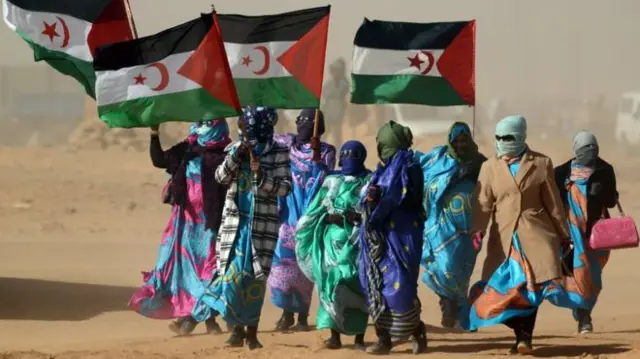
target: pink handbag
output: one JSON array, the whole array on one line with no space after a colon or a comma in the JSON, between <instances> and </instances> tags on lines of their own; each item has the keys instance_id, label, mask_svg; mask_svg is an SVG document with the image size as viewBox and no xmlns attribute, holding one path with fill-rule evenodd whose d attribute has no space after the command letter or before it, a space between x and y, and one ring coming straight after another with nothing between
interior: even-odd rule
<instances>
[{"instance_id":1,"label":"pink handbag","mask_svg":"<svg viewBox=\"0 0 640 359\"><path fill-rule=\"evenodd\" d=\"M615 218L603 218L599 220L593 225L589 241L589 248L593 250L611 250L638 247L640 240L635 222L632 217L625 215L619 202L616 204L621 217Z\"/></svg>"}]
</instances>

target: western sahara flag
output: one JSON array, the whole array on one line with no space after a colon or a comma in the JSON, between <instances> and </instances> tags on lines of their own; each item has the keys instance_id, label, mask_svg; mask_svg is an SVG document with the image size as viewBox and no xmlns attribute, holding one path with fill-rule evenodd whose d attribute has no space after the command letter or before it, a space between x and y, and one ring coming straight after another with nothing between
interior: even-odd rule
<instances>
[{"instance_id":1,"label":"western sahara flag","mask_svg":"<svg viewBox=\"0 0 640 359\"><path fill-rule=\"evenodd\" d=\"M95 99L95 75L92 63L96 48L109 43L129 40L133 38L123 0L2 0L4 20L7 25L27 42L33 50L35 61L44 61L61 73L71 76L81 83L88 95Z\"/></svg>"},{"instance_id":2,"label":"western sahara flag","mask_svg":"<svg viewBox=\"0 0 640 359\"><path fill-rule=\"evenodd\" d=\"M330 6L326 6L273 15L259 16L228 15L220 14L219 19L221 32L240 102L243 106L250 105L269 106L282 109L292 109L310 107L314 108L319 106L322 87L329 20Z\"/></svg>"},{"instance_id":3,"label":"western sahara flag","mask_svg":"<svg viewBox=\"0 0 640 359\"><path fill-rule=\"evenodd\" d=\"M235 116L240 113L240 107L219 31L212 14L203 14L199 18L151 36L105 46L98 49L94 63L97 78L96 85L98 112L101 119L107 123L109 127L146 127L172 121L193 121Z\"/></svg>"},{"instance_id":4,"label":"western sahara flag","mask_svg":"<svg viewBox=\"0 0 640 359\"><path fill-rule=\"evenodd\" d=\"M391 22L365 19L355 35L353 54L351 102L358 104L381 104L390 103L438 106L475 105L475 20L455 22L421 23Z\"/></svg>"}]
</instances>

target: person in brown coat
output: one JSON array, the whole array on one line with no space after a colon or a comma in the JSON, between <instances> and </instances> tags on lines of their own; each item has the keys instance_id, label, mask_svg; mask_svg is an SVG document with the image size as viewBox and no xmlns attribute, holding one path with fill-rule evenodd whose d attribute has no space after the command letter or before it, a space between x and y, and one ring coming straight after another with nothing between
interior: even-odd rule
<instances>
[{"instance_id":1,"label":"person in brown coat","mask_svg":"<svg viewBox=\"0 0 640 359\"><path fill-rule=\"evenodd\" d=\"M460 324L467 330L503 323L514 330L516 342L512 349L513 353L532 354L532 336L539 305L546 299L557 305L573 307L564 285L563 271L560 256L562 246L570 246L570 236L562 202L555 181L552 160L548 157L527 147L526 142L526 120L521 116L508 116L496 125L496 156L487 160L481 167L476 190L472 216L472 228L476 242L488 231L488 251L480 281L469 292L469 306L463 313Z\"/></svg>"}]
</instances>

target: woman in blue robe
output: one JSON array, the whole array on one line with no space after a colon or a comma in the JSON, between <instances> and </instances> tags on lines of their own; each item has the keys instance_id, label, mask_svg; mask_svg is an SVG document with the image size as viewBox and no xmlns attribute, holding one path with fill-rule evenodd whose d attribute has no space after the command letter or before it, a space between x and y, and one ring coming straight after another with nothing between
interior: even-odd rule
<instances>
[{"instance_id":1,"label":"woman in blue robe","mask_svg":"<svg viewBox=\"0 0 640 359\"><path fill-rule=\"evenodd\" d=\"M378 154L380 161L361 201L364 209L363 220L360 238L361 254L359 268L361 284L368 300L369 313L374 322L378 341L367 349L368 354L389 354L392 348L392 338L413 338L413 350L415 354L423 353L427 347L426 329L420 318L421 306L417 291L420 262L423 244L424 216L423 200L424 186L423 173L410 148L412 144L412 134L409 128L390 121L379 130L376 138Z\"/></svg>"},{"instance_id":2,"label":"woman in blue robe","mask_svg":"<svg viewBox=\"0 0 640 359\"><path fill-rule=\"evenodd\" d=\"M473 139L469 126L462 122L455 122L450 129L446 145L437 147L428 153L416 152L416 158L420 163L424 176L426 221L424 235L424 245L422 255L422 264L425 269L421 279L439 298L442 317L441 323L443 327L452 328L456 326L460 311L466 301L470 279L475 266L478 251L471 237L471 197L475 189L480 167L487 158L480 153Z\"/></svg>"}]
</instances>

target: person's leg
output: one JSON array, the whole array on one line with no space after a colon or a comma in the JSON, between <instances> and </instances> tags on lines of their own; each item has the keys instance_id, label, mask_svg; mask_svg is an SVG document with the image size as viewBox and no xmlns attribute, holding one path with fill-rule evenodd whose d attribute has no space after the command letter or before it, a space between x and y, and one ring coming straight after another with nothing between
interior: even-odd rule
<instances>
[{"instance_id":1,"label":"person's leg","mask_svg":"<svg viewBox=\"0 0 640 359\"><path fill-rule=\"evenodd\" d=\"M529 355L533 352L532 339L537 317L538 309L536 308L534 312L526 316L514 317L507 320L504 324L513 329L516 339L516 344L511 348L511 352Z\"/></svg>"},{"instance_id":2,"label":"person's leg","mask_svg":"<svg viewBox=\"0 0 640 359\"><path fill-rule=\"evenodd\" d=\"M324 344L325 344L325 348L330 349L340 349L342 346L341 340L341 336L339 332L331 328L330 332L331 334L329 338L325 339Z\"/></svg>"},{"instance_id":3,"label":"person's leg","mask_svg":"<svg viewBox=\"0 0 640 359\"><path fill-rule=\"evenodd\" d=\"M230 336L226 341L226 344L231 347L242 347L247 336L244 326L237 325L235 326L234 326Z\"/></svg>"},{"instance_id":4,"label":"person's leg","mask_svg":"<svg viewBox=\"0 0 640 359\"><path fill-rule=\"evenodd\" d=\"M576 309L576 315L578 322L578 334L587 334L593 332L593 327L591 315L591 310L583 309Z\"/></svg>"},{"instance_id":5,"label":"person's leg","mask_svg":"<svg viewBox=\"0 0 640 359\"><path fill-rule=\"evenodd\" d=\"M355 337L354 342L354 346L356 350L358 350L362 351L366 350L366 345L364 340L365 334L366 333L361 333L363 334L357 334Z\"/></svg>"},{"instance_id":6,"label":"person's leg","mask_svg":"<svg viewBox=\"0 0 640 359\"><path fill-rule=\"evenodd\" d=\"M177 335L180 336L185 336L191 334L196 328L198 323L195 319L190 316L186 317L183 317L171 322L169 325L169 329Z\"/></svg>"},{"instance_id":7,"label":"person's leg","mask_svg":"<svg viewBox=\"0 0 640 359\"><path fill-rule=\"evenodd\" d=\"M295 323L294 313L286 311L283 311L281 318L280 318L276 324L276 331L286 331L290 329Z\"/></svg>"},{"instance_id":8,"label":"person's leg","mask_svg":"<svg viewBox=\"0 0 640 359\"><path fill-rule=\"evenodd\" d=\"M212 315L210 318L205 321L206 329L208 334L218 334L222 333L222 329L216 320L216 316Z\"/></svg>"},{"instance_id":9,"label":"person's leg","mask_svg":"<svg viewBox=\"0 0 640 359\"><path fill-rule=\"evenodd\" d=\"M389 354L392 348L392 341L391 336L389 330L379 327L377 324L375 329L378 339L376 343L366 348L366 352L370 354L380 355L384 355Z\"/></svg>"},{"instance_id":10,"label":"person's leg","mask_svg":"<svg viewBox=\"0 0 640 359\"><path fill-rule=\"evenodd\" d=\"M295 327L294 326L294 330L302 332L306 332L310 330L310 328L308 322L308 313L299 313L298 316L298 321Z\"/></svg>"},{"instance_id":11,"label":"person's leg","mask_svg":"<svg viewBox=\"0 0 640 359\"><path fill-rule=\"evenodd\" d=\"M442 316L441 323L442 327L447 328L453 328L456 326L458 317L459 311L457 304L454 300L441 296L439 300Z\"/></svg>"},{"instance_id":12,"label":"person's leg","mask_svg":"<svg viewBox=\"0 0 640 359\"><path fill-rule=\"evenodd\" d=\"M252 311L255 311L255 318L259 319L255 322L254 322L247 326L246 337L246 343L247 347L251 350L262 348L264 347L260 342L257 337L258 329L258 324L264 302L265 297L266 293L266 281L262 280L254 280L251 286L259 292L254 294L256 295L253 303L251 305Z\"/></svg>"},{"instance_id":13,"label":"person's leg","mask_svg":"<svg viewBox=\"0 0 640 359\"><path fill-rule=\"evenodd\" d=\"M419 325L414 331L412 335L413 348L412 349L414 354L420 354L426 352L428 343L427 342L426 327L424 323L420 321Z\"/></svg>"}]
</instances>

